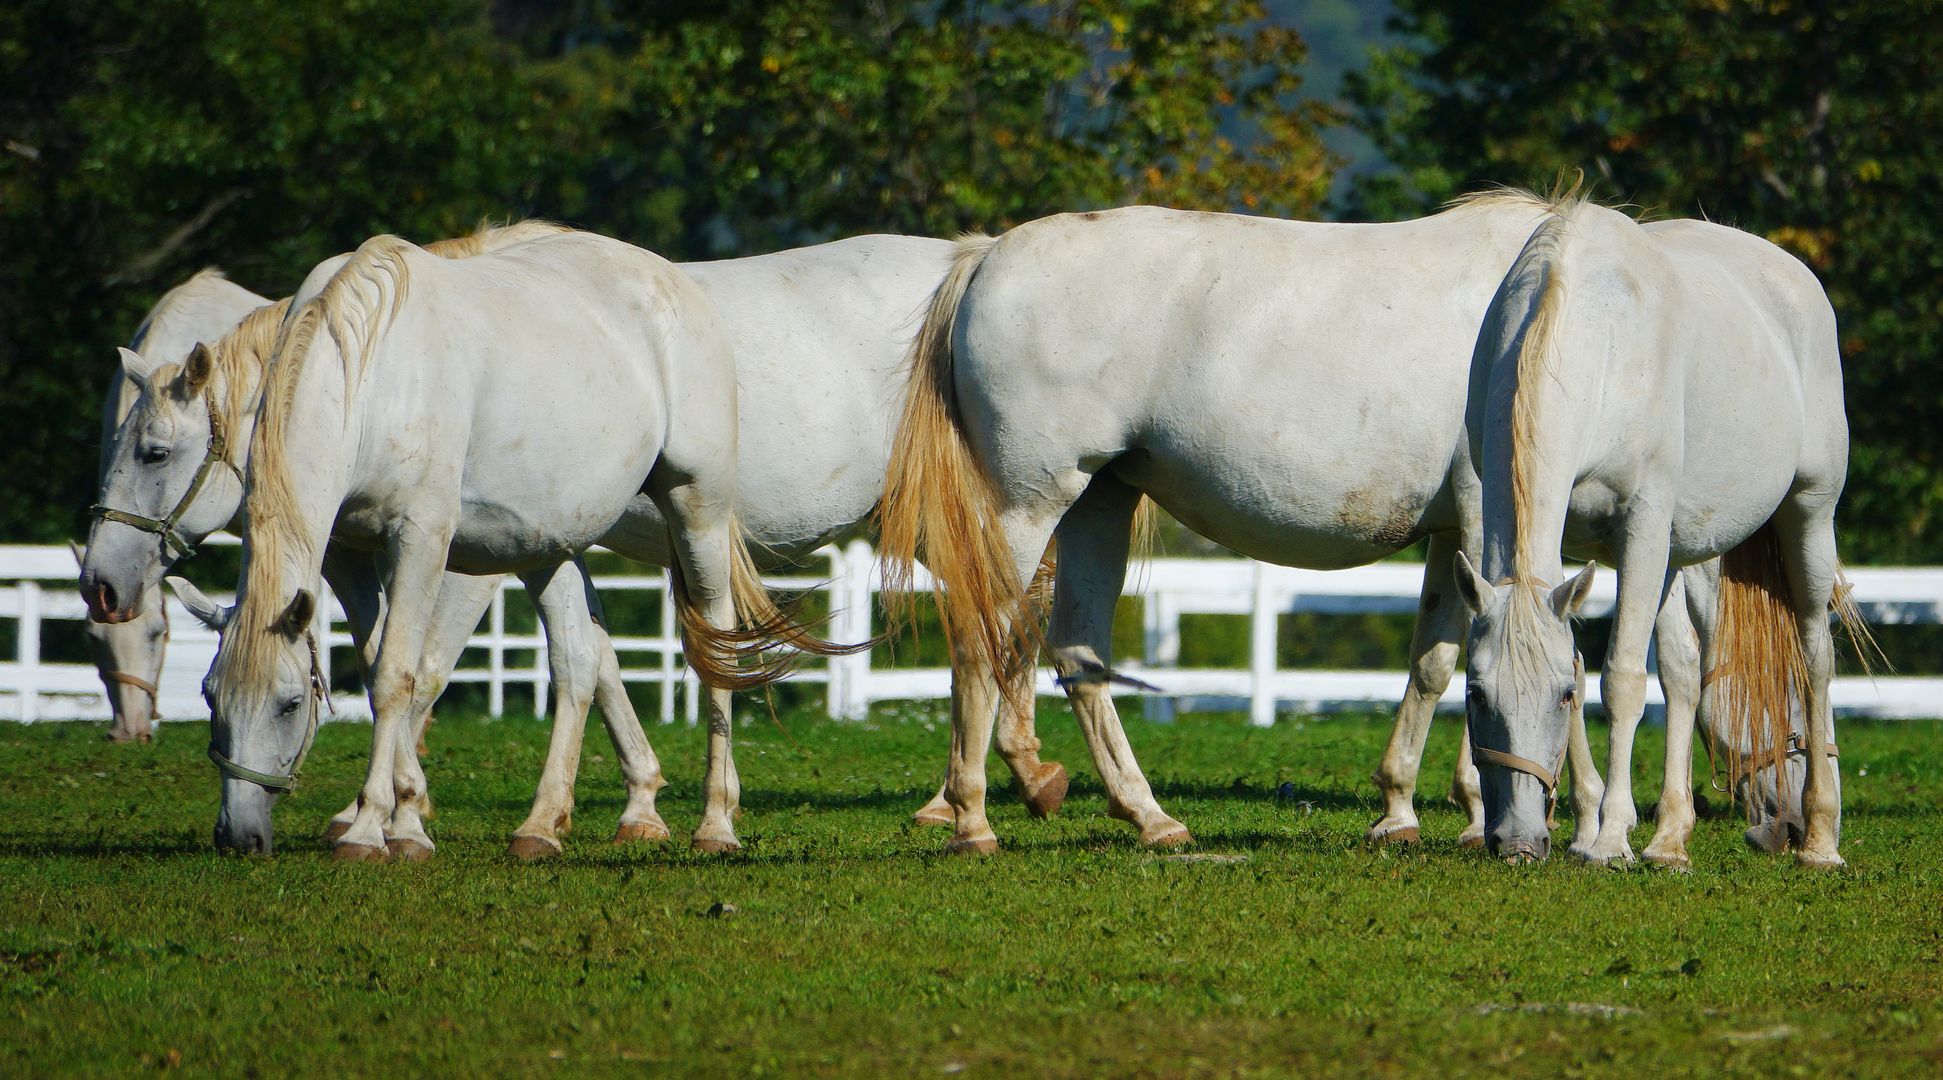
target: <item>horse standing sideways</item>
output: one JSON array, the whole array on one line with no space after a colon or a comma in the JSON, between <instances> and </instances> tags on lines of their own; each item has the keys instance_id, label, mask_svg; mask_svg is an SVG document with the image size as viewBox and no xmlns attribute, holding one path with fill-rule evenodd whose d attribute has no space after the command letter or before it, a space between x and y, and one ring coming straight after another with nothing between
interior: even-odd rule
<instances>
[{"instance_id":1,"label":"horse standing sideways","mask_svg":"<svg viewBox=\"0 0 1943 1080\"><path fill-rule=\"evenodd\" d=\"M148 741L153 733L159 682L168 636L167 616L156 588L160 577L146 581L134 599L137 610L119 621L96 621L123 606L118 598L93 588L84 572L81 592L92 616L85 626L91 654L104 684L113 719L108 737L115 742ZM227 280L216 270L203 270L164 294L139 325L127 349L139 371L150 371L156 365L142 357L155 357L157 362L180 362L198 342L217 340L269 300ZM104 485L115 462L117 434L142 393L143 383L117 367L105 394L97 480ZM77 561L87 566L86 552L77 550Z\"/></svg>"},{"instance_id":2,"label":"horse standing sideways","mask_svg":"<svg viewBox=\"0 0 1943 1080\"><path fill-rule=\"evenodd\" d=\"M1556 761L1576 699L1568 616L1583 597L1591 568L1564 582L1559 548L1588 549L1618 569L1618 599L1602 691L1612 727L1612 758L1600 843L1609 848L1625 843L1614 831L1629 806L1630 747L1643 706L1647 636L1676 568L1722 556L1718 620L1708 652L1723 711L1743 728L1729 746L1762 756L1780 774L1789 739L1791 700L1800 702L1806 730L1801 863L1839 867L1839 782L1828 688L1834 660L1828 617L1840 578L1832 516L1845 482L1848 442L1834 313L1813 274L1795 258L1760 238L1706 222L1678 221L1642 226L1622 214L1568 197L1551 204L1502 279L1478 338L1467 427L1484 488L1482 573L1460 558L1456 580L1476 615L1471 634L1468 713L1472 739L1503 758L1482 771L1488 838L1493 850L1514 859L1545 856L1543 785L1514 761ZM1671 755L1662 809L1691 816L1688 773ZM1669 744L1685 750L1688 733L1669 718Z\"/></svg>"},{"instance_id":3,"label":"horse standing sideways","mask_svg":"<svg viewBox=\"0 0 1943 1080\"><path fill-rule=\"evenodd\" d=\"M374 750L357 817L335 847L342 858L421 857L433 848L412 803L424 786L406 721L443 571L519 574L530 590L554 588L569 560L614 528L636 494L648 494L664 517L687 659L710 687L708 794L697 846L732 847L737 787L730 750L729 689L774 681L786 666L775 645L833 652L778 613L763 590L734 524L736 445L735 365L714 311L694 284L664 260L615 240L572 232L457 261L438 259L395 237L374 237L332 273L315 272L296 296L279 336L252 443L242 581L209 678L214 758L228 762L223 821L268 815L251 775L289 776L314 734L318 671L309 623L326 540L380 553L390 587L371 688ZM555 671L584 714L596 672L589 663Z\"/></svg>"},{"instance_id":4,"label":"horse standing sideways","mask_svg":"<svg viewBox=\"0 0 1943 1080\"><path fill-rule=\"evenodd\" d=\"M1141 207L1041 219L994 239L967 239L914 347L911 391L879 518L892 581L921 553L945 586L939 599L958 659L951 803L958 813L953 850L987 850L995 843L983 814L983 762L995 672L1016 683L1037 647L1020 613L1025 583L1056 531L1059 555L1049 645L1108 791L1111 813L1134 823L1149 844L1185 841L1188 831L1159 808L1126 742L1111 702L1108 633L1127 558L1129 522L1143 492L1202 535L1264 561L1323 569L1364 564L1430 536L1431 553L1412 650L1412 675L1378 779L1388 805L1371 838L1414 838L1418 826L1410 798L1431 713L1452 672L1465 617L1447 561L1479 544L1478 496L1462 428L1468 369L1477 323L1499 276L1543 211L1499 203L1460 206L1427 220L1390 225L1309 224ZM1591 839L1598 785L1587 750L1574 760L1583 835ZM1668 692L1689 709L1699 694L1697 669Z\"/></svg>"}]
</instances>

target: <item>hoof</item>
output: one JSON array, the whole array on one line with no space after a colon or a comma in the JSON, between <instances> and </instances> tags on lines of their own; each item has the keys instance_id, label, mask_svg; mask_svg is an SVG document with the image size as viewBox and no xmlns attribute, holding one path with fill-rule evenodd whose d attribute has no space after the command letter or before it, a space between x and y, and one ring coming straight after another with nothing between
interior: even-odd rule
<instances>
[{"instance_id":1,"label":"hoof","mask_svg":"<svg viewBox=\"0 0 1943 1080\"><path fill-rule=\"evenodd\" d=\"M332 851L334 859L347 862L384 862L389 860L390 854L386 847L355 843L338 842L333 847Z\"/></svg>"},{"instance_id":2,"label":"hoof","mask_svg":"<svg viewBox=\"0 0 1943 1080\"><path fill-rule=\"evenodd\" d=\"M1457 842L1460 848L1471 849L1483 847L1485 842L1482 826L1472 826L1466 828L1460 835Z\"/></svg>"},{"instance_id":3,"label":"hoof","mask_svg":"<svg viewBox=\"0 0 1943 1080\"><path fill-rule=\"evenodd\" d=\"M537 835L516 835L509 845L508 854L523 862L530 862L558 857L564 850L557 840Z\"/></svg>"},{"instance_id":4,"label":"hoof","mask_svg":"<svg viewBox=\"0 0 1943 1080\"><path fill-rule=\"evenodd\" d=\"M928 805L914 813L912 820L914 824L922 826L949 826L955 823L955 816L948 806L942 811L936 809L932 806Z\"/></svg>"},{"instance_id":5,"label":"hoof","mask_svg":"<svg viewBox=\"0 0 1943 1080\"><path fill-rule=\"evenodd\" d=\"M428 861L431 857L434 849L427 845L408 838L388 840L387 849L389 859L396 862L417 863Z\"/></svg>"},{"instance_id":6,"label":"hoof","mask_svg":"<svg viewBox=\"0 0 1943 1080\"><path fill-rule=\"evenodd\" d=\"M740 850L739 842L733 839L726 840L698 837L691 839L691 850L701 853L713 855L730 854Z\"/></svg>"},{"instance_id":7,"label":"hoof","mask_svg":"<svg viewBox=\"0 0 1943 1080\"><path fill-rule=\"evenodd\" d=\"M352 823L347 821L343 822L333 821L328 824L324 837L326 843L333 845L342 837L349 832Z\"/></svg>"},{"instance_id":8,"label":"hoof","mask_svg":"<svg viewBox=\"0 0 1943 1080\"><path fill-rule=\"evenodd\" d=\"M1386 827L1381 823L1370 828L1366 835L1366 842L1373 844L1412 844L1420 841L1420 828L1416 826L1392 826Z\"/></svg>"},{"instance_id":9,"label":"hoof","mask_svg":"<svg viewBox=\"0 0 1943 1080\"><path fill-rule=\"evenodd\" d=\"M1832 851L1823 853L1802 851L1797 853L1797 864L1805 869L1820 870L1839 870L1846 865L1840 855Z\"/></svg>"},{"instance_id":10,"label":"hoof","mask_svg":"<svg viewBox=\"0 0 1943 1080\"><path fill-rule=\"evenodd\" d=\"M946 846L946 853L953 855L989 855L997 852L998 846L996 838L988 834L984 836L954 837Z\"/></svg>"},{"instance_id":11,"label":"hoof","mask_svg":"<svg viewBox=\"0 0 1943 1080\"><path fill-rule=\"evenodd\" d=\"M664 823L657 821L627 822L623 821L619 825L613 838L613 843L620 844L634 842L644 842L655 843L667 841L670 837L670 833Z\"/></svg>"},{"instance_id":12,"label":"hoof","mask_svg":"<svg viewBox=\"0 0 1943 1080\"><path fill-rule=\"evenodd\" d=\"M1038 773L1036 786L1026 792L1026 804L1033 817L1041 819L1050 817L1060 809L1068 791L1070 782L1068 774L1062 765L1056 762L1042 764Z\"/></svg>"},{"instance_id":13,"label":"hoof","mask_svg":"<svg viewBox=\"0 0 1943 1080\"><path fill-rule=\"evenodd\" d=\"M1685 852L1657 851L1650 848L1642 853L1642 859L1648 864L1660 869L1683 873L1691 873L1691 861Z\"/></svg>"},{"instance_id":14,"label":"hoof","mask_svg":"<svg viewBox=\"0 0 1943 1080\"><path fill-rule=\"evenodd\" d=\"M1193 843L1193 838L1189 830L1179 823L1170 821L1157 826L1149 831L1143 831L1140 841L1145 847L1178 847Z\"/></svg>"},{"instance_id":15,"label":"hoof","mask_svg":"<svg viewBox=\"0 0 1943 1080\"><path fill-rule=\"evenodd\" d=\"M150 732L129 733L131 732L110 730L106 735L107 741L117 744L148 744L153 740Z\"/></svg>"}]
</instances>

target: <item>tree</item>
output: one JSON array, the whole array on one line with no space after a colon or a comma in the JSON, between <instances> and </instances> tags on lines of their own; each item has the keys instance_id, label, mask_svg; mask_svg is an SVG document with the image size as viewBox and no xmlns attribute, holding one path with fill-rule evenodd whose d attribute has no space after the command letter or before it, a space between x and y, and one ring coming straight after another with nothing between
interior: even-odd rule
<instances>
[{"instance_id":1,"label":"tree","mask_svg":"<svg viewBox=\"0 0 1943 1080\"><path fill-rule=\"evenodd\" d=\"M745 254L869 230L945 234L963 228L998 228L1045 213L1137 201L1291 214L1310 212L1326 192L1333 163L1315 133L1330 117L1315 106L1290 107L1305 50L1295 33L1266 24L1255 0L1028 2L782 0L640 6L512 0L194 0L173 4L23 0L0 9L0 406L0 537L51 540L79 532L91 494L97 407L119 344L164 289L211 263L265 295L286 295L313 264L383 231L423 240L461 233L482 217L544 216L619 236L681 260Z\"/></svg>"},{"instance_id":2,"label":"tree","mask_svg":"<svg viewBox=\"0 0 1943 1080\"><path fill-rule=\"evenodd\" d=\"M1936 363L1943 340L1943 209L1936 181L1943 173L1943 149L1932 136L1943 123L1943 90L1930 67L1943 50L1943 13L1935 3L1899 0L1853 5L1782 0L1637 0L1624 4L1587 0L1528 5L1483 4L1464 0L1401 0L1396 25L1410 43L1381 53L1368 71L1350 79L1360 122L1399 170L1358 182L1355 210L1379 218L1419 213L1456 193L1493 181L1547 187L1561 169L1584 168L1606 201L1630 201L1663 216L1704 216L1763 235L1799 256L1820 275L1840 318L1853 449L1842 519L1846 555L1866 560L1933 561L1943 557L1943 532L1928 528L1943 510L1943 376Z\"/></svg>"}]
</instances>

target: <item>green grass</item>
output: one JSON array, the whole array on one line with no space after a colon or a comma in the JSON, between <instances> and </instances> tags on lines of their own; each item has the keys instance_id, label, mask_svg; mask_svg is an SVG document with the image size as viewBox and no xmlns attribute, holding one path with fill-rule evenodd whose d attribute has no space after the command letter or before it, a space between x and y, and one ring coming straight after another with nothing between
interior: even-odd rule
<instances>
[{"instance_id":1,"label":"green grass","mask_svg":"<svg viewBox=\"0 0 1943 1080\"><path fill-rule=\"evenodd\" d=\"M322 732L299 794L277 810L280 852L272 861L217 857L208 846L217 793L199 725L169 725L152 748L110 747L89 724L0 729L0 1075L125 1072L169 1065L204 1074L583 1073L910 1075L1666 1074L1934 1074L1943 1061L1943 751L1928 724L1844 726L1846 872L1819 875L1743 850L1733 818L1703 818L1694 842L1695 873L1587 869L1564 859L1516 869L1455 848L1456 812L1428 799L1422 846L1370 851L1359 840L1376 807L1367 776L1387 734L1380 718L1289 719L1260 731L1227 716L1129 728L1163 803L1225 861L1180 862L1142 849L1111 819L1065 710L1046 710L1047 753L1075 772L1074 795L1057 819L1033 822L1009 793L993 800L1004 852L985 860L942 857L943 834L906 824L936 779L946 736L935 709L886 710L865 726L766 716L738 731L745 853L727 858L605 843L622 804L611 748L589 738L576 831L559 863L519 866L501 854L537 776L545 732L534 722L441 721L430 740L438 856L428 865L336 865L314 838L353 788L369 729L344 724ZM696 731L652 731L672 779L661 806L678 835L696 822L701 750ZM1435 731L1424 786L1441 792L1455 749L1454 724ZM1656 797L1660 736L1645 731L1638 761L1642 805Z\"/></svg>"}]
</instances>

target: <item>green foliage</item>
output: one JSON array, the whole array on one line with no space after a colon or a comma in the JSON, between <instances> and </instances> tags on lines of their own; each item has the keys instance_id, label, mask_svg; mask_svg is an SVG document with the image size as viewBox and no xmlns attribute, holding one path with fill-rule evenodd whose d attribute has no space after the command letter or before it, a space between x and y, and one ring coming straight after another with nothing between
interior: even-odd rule
<instances>
[{"instance_id":1,"label":"green foliage","mask_svg":"<svg viewBox=\"0 0 1943 1080\"><path fill-rule=\"evenodd\" d=\"M209 850L216 791L201 724L168 724L152 747L108 746L98 724L0 725L0 1074L102 1074L177 1065L191 1074L590 1074L906 1076L1546 1076L1931 1074L1939 1049L1943 747L1917 724L1848 724L1842 731L1847 872L1816 875L1743 849L1735 819L1710 813L1697 824L1693 874L1587 869L1564 859L1513 869L1455 847L1460 818L1438 798L1423 799L1423 845L1371 851L1359 837L1379 810L1367 775L1388 730L1377 718L1294 718L1257 730L1230 716L1129 728L1160 801L1197 833L1196 863L1140 849L1106 803L1065 710L1044 713L1045 754L1074 772L1073 796L1055 819L1031 821L995 770L991 817L1006 849L986 860L942 857L943 832L909 826L908 813L932 793L947 741L941 708L899 706L856 725L755 716L737 732L744 854L697 857L683 843L618 849L606 842L623 805L611 749L591 734L584 751L576 827L558 864L518 866L501 853L528 802L547 739L539 724L445 719L429 733L436 855L427 865L335 865L316 839L360 777L370 729L330 724L321 732L299 793L276 808L279 852L272 860L219 857ZM702 732L653 729L670 783L659 803L678 839L698 820ZM1438 723L1425 756L1425 792L1439 791L1457 752L1458 724ZM1659 731L1644 730L1635 762L1643 799L1657 790Z\"/></svg>"},{"instance_id":2,"label":"green foliage","mask_svg":"<svg viewBox=\"0 0 1943 1080\"><path fill-rule=\"evenodd\" d=\"M288 294L315 262L387 230L421 241L461 233L483 217L548 216L641 243L679 260L745 254L866 231L946 234L961 228L996 229L1046 213L1142 200L1288 214L1310 211L1326 192L1333 163L1315 135L1328 116L1315 106L1285 107L1297 87L1304 46L1292 31L1262 23L1256 0L842 4L825 0L636 6L442 0L405 4L360 0L205 0L168 4L26 0L0 8L0 386L1 537L51 540L76 533L91 495L97 408L119 344L163 290L209 263L267 296Z\"/></svg>"},{"instance_id":3,"label":"green foliage","mask_svg":"<svg viewBox=\"0 0 1943 1080\"><path fill-rule=\"evenodd\" d=\"M1943 90L1931 67L1943 48L1943 14L1931 0L1851 4L1709 0L1580 1L1522 5L1481 4L1465 0L1400 0L1397 30L1408 37L1349 80L1365 128L1398 170L1359 180L1355 210L1377 216L1408 216L1487 182L1549 187L1561 170L1583 169L1606 201L1625 199L1663 216L1704 216L1756 232L1798 255L1820 275L1840 317L1853 450L1844 514L1845 554L1860 561L1934 561L1943 557L1943 533L1929 526L1943 507L1943 385L1935 366L1943 340L1943 304L1934 285L1943 275L1943 148L1932 135L1943 123Z\"/></svg>"}]
</instances>

